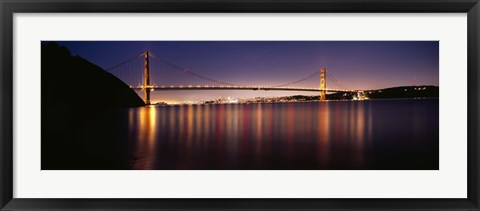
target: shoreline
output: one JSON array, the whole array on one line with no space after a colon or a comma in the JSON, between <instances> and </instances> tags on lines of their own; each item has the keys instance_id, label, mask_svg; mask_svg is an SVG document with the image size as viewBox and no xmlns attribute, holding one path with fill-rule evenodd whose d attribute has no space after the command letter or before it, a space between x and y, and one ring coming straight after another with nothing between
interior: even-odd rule
<instances>
[{"instance_id":1,"label":"shoreline","mask_svg":"<svg viewBox=\"0 0 480 211\"><path fill-rule=\"evenodd\" d=\"M286 101L280 102L282 101L276 102L256 102L234 103L194 103L172 104L156 104L146 105L143 107L155 107L188 106L199 106L220 105L237 105L258 104L276 104L297 103L318 103L339 102L360 102L367 101L388 100L416 100L433 99L437 99L440 97L417 97L415 98L379 98L369 99L359 100L345 99L329 100L321 101L317 100L307 101Z\"/></svg>"}]
</instances>

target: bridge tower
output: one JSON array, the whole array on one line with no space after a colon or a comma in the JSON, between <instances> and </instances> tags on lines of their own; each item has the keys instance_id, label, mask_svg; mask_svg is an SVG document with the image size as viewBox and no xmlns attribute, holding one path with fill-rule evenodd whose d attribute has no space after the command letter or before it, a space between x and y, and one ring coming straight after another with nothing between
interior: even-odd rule
<instances>
[{"instance_id":1,"label":"bridge tower","mask_svg":"<svg viewBox=\"0 0 480 211\"><path fill-rule=\"evenodd\" d=\"M150 79L149 60L149 53L147 50L144 55L144 79L143 83L145 103L146 105L150 105L150 91L151 93Z\"/></svg>"},{"instance_id":2,"label":"bridge tower","mask_svg":"<svg viewBox=\"0 0 480 211\"><path fill-rule=\"evenodd\" d=\"M320 68L320 96L319 100L322 101L326 100L326 72L326 68Z\"/></svg>"}]
</instances>

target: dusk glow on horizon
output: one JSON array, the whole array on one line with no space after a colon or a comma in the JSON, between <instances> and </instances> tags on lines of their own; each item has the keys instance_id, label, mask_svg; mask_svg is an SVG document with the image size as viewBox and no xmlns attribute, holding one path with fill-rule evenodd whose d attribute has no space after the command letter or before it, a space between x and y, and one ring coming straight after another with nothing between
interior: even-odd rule
<instances>
[{"instance_id":1,"label":"dusk glow on horizon","mask_svg":"<svg viewBox=\"0 0 480 211\"><path fill-rule=\"evenodd\" d=\"M439 86L439 41L434 41L57 41L59 45L67 47L73 55L78 55L106 70L127 60L148 51L175 65L204 76L225 82L236 84L256 86L269 86L287 83L301 79L323 67L327 68L327 73L333 76L349 89L369 90L400 86L425 85ZM222 97L245 98L272 96L311 95L319 95L314 92L284 91L201 90L152 91L152 101L157 102L161 101L169 103L210 99ZM151 61L151 84L160 86L165 85L209 85L207 81L189 76L167 65ZM141 81L143 70L143 58L141 57L129 64L136 72L126 72L126 70L109 71L129 85L138 85ZM312 88L319 88L319 79L318 75L294 85L299 87ZM340 88L334 83L327 80L327 87L334 89Z\"/></svg>"}]
</instances>

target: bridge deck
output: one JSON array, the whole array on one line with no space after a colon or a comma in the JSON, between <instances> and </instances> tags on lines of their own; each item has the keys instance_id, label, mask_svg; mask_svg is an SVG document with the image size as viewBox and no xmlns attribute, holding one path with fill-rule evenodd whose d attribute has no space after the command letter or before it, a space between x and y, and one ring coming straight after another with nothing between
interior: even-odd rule
<instances>
[{"instance_id":1,"label":"bridge deck","mask_svg":"<svg viewBox=\"0 0 480 211\"><path fill-rule=\"evenodd\" d=\"M318 92L322 91L321 89L311 88L305 88L297 87L299 88L292 87L294 88L280 87L270 87L248 86L149 86L148 88L155 90L250 90L257 91L255 90L274 91L299 91ZM330 89L325 89L325 91L330 92L343 92L348 93L359 92L363 90L352 90ZM139 86L141 87L131 87L132 89L137 90L142 90L146 87Z\"/></svg>"}]
</instances>

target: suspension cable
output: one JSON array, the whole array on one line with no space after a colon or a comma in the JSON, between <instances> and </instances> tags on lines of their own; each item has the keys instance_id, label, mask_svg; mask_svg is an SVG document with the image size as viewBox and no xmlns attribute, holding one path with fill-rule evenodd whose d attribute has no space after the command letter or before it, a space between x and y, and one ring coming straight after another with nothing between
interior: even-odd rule
<instances>
[{"instance_id":1,"label":"suspension cable","mask_svg":"<svg viewBox=\"0 0 480 211\"><path fill-rule=\"evenodd\" d=\"M319 73L320 72L316 71L312 73L303 78L300 79L289 83L273 86L270 87L283 87L298 83L306 80L310 78L319 74Z\"/></svg>"},{"instance_id":2,"label":"suspension cable","mask_svg":"<svg viewBox=\"0 0 480 211\"><path fill-rule=\"evenodd\" d=\"M214 79L191 71L186 68L171 62L162 58L155 54L151 52L151 57L158 60L159 61L172 67L184 73L192 75L196 77L202 78L202 79L217 83L218 83L231 86L242 86L242 85L226 82L219 80Z\"/></svg>"},{"instance_id":3,"label":"suspension cable","mask_svg":"<svg viewBox=\"0 0 480 211\"><path fill-rule=\"evenodd\" d=\"M111 67L106 69L108 71L109 71L123 65L128 63L140 57L145 55L145 53L143 53L139 55L129 59L123 62Z\"/></svg>"},{"instance_id":4,"label":"suspension cable","mask_svg":"<svg viewBox=\"0 0 480 211\"><path fill-rule=\"evenodd\" d=\"M327 72L327 77L331 79L332 79L333 82L338 86L343 89L349 89L345 86L331 74L328 74Z\"/></svg>"},{"instance_id":5,"label":"suspension cable","mask_svg":"<svg viewBox=\"0 0 480 211\"><path fill-rule=\"evenodd\" d=\"M236 84L214 79L189 70L186 68L169 61L160 57L154 53L153 52L149 52L149 56L150 56L160 62L172 67L178 71L212 82L230 86L244 86L242 85ZM283 87L302 82L306 80L319 74L318 70L313 72L313 73L309 74L302 78L288 83L271 86L269 87ZM123 62L106 69L109 72L114 69L121 66L131 62L136 59L140 57L145 56L145 53L143 53L139 55L129 59ZM332 75L330 74L326 74L326 76L332 80L337 86L343 89L349 89L345 86Z\"/></svg>"}]
</instances>

